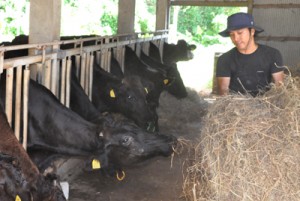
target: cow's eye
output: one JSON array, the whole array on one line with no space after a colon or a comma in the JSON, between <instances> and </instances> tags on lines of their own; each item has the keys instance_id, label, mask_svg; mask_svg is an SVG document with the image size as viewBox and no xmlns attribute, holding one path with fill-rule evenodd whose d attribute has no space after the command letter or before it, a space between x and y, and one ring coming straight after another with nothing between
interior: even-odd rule
<instances>
[{"instance_id":1,"label":"cow's eye","mask_svg":"<svg viewBox=\"0 0 300 201\"><path fill-rule=\"evenodd\" d=\"M128 136L124 136L126 137L123 137L121 141L122 145L128 146L130 143L130 137Z\"/></svg>"}]
</instances>

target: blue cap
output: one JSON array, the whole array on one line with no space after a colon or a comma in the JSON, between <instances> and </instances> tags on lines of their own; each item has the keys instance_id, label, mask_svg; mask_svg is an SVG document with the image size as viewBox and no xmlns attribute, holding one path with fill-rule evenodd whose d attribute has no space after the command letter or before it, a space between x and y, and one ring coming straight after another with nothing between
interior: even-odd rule
<instances>
[{"instance_id":1,"label":"blue cap","mask_svg":"<svg viewBox=\"0 0 300 201\"><path fill-rule=\"evenodd\" d=\"M254 25L253 15L246 13L240 12L232 15L227 18L227 28L223 31L218 33L224 37L228 37L230 31L236 30L244 28L252 28L256 30L256 33L259 33L264 31L263 29Z\"/></svg>"}]
</instances>

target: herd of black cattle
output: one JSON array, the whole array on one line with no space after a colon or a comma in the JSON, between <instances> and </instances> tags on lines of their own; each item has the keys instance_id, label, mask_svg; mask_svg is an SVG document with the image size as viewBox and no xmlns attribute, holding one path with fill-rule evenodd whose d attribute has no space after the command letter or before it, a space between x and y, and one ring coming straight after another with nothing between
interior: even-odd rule
<instances>
[{"instance_id":1,"label":"herd of black cattle","mask_svg":"<svg viewBox=\"0 0 300 201\"><path fill-rule=\"evenodd\" d=\"M125 67L123 72L117 60L112 56L110 72L105 71L98 65L94 63L92 101L90 101L80 84L76 75L72 70L71 77L71 87L70 108L65 107L49 89L31 79L29 84L28 117L28 140L27 151L22 147L14 135L13 131L8 123L4 110L6 83L5 70L1 77L0 91L1 96L0 107L0 200L45 201L65 200L55 173L43 173L55 159L62 157L83 157L86 162L85 169L92 172L94 168L100 168L105 174L112 175L122 172L122 168L132 165L156 156L170 156L178 140L170 134L159 133L158 116L156 111L159 106L159 96L164 89L179 99L187 96L187 92L177 68L176 61L190 60L193 56L192 52L197 46L188 44L183 40L179 40L177 44L164 43L163 59L160 56L159 51L155 44L150 43L149 56L142 52L139 58L130 46L126 46L125 55ZM28 43L28 36L20 35L11 42L5 42L1 45L16 45ZM27 50L5 52L5 59L29 55Z\"/></svg>"}]
</instances>

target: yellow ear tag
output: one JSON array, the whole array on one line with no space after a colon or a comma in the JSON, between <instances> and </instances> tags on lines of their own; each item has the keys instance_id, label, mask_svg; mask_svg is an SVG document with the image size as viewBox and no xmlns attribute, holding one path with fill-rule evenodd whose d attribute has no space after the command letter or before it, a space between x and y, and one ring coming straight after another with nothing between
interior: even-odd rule
<instances>
[{"instance_id":1,"label":"yellow ear tag","mask_svg":"<svg viewBox=\"0 0 300 201\"><path fill-rule=\"evenodd\" d=\"M144 88L147 94L148 94L148 89L146 87Z\"/></svg>"},{"instance_id":2,"label":"yellow ear tag","mask_svg":"<svg viewBox=\"0 0 300 201\"><path fill-rule=\"evenodd\" d=\"M92 169L100 169L101 167L100 161L95 159L93 159L92 164Z\"/></svg>"},{"instance_id":3,"label":"yellow ear tag","mask_svg":"<svg viewBox=\"0 0 300 201\"><path fill-rule=\"evenodd\" d=\"M17 194L15 200L16 201L21 201L21 199Z\"/></svg>"},{"instance_id":4,"label":"yellow ear tag","mask_svg":"<svg viewBox=\"0 0 300 201\"><path fill-rule=\"evenodd\" d=\"M164 83L166 86L169 82L169 80L168 79L164 79Z\"/></svg>"},{"instance_id":5,"label":"yellow ear tag","mask_svg":"<svg viewBox=\"0 0 300 201\"><path fill-rule=\"evenodd\" d=\"M116 175L117 179L120 181L124 180L125 176L126 176L124 171L120 172L123 174L120 176L118 171L117 170Z\"/></svg>"},{"instance_id":6,"label":"yellow ear tag","mask_svg":"<svg viewBox=\"0 0 300 201\"><path fill-rule=\"evenodd\" d=\"M110 92L110 96L111 98L115 98L116 97L113 89L111 89Z\"/></svg>"}]
</instances>

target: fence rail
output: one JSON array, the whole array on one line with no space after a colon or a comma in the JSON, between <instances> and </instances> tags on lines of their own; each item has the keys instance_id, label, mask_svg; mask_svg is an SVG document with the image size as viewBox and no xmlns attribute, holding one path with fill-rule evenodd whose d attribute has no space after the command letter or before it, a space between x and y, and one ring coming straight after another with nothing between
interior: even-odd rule
<instances>
[{"instance_id":1,"label":"fence rail","mask_svg":"<svg viewBox=\"0 0 300 201\"><path fill-rule=\"evenodd\" d=\"M24 148L27 149L28 112L28 104L29 80L33 79L48 88L65 106L69 107L70 99L70 75L73 65L75 66L76 74L79 78L81 84L90 99L92 98L92 81L93 63L96 62L105 70L110 71L110 60L113 53L124 71L124 53L126 45L134 45L138 44L136 50L138 55L142 49L147 55L150 41L154 42L160 49L162 54L162 43L168 39L168 30L161 30L154 32L127 34L108 36L104 36L66 40L35 44L28 44L9 46L0 46L0 73L2 77L5 70L6 81L5 110L9 122L13 129L18 139L23 139L22 143ZM35 55L27 55L8 59L4 59L4 53L18 50L34 50ZM73 48L69 49L61 49L64 45L73 44ZM13 99L15 99L15 105L13 105ZM84 44L90 42L88 46Z\"/></svg>"}]
</instances>

